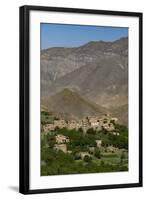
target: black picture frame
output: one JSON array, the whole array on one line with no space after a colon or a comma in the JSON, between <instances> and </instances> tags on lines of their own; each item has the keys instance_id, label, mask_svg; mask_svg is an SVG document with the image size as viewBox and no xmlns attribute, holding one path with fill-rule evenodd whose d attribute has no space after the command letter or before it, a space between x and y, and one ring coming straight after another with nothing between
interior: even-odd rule
<instances>
[{"instance_id":1,"label":"black picture frame","mask_svg":"<svg viewBox=\"0 0 146 200\"><path fill-rule=\"evenodd\" d=\"M56 192L79 191L87 190L110 189L119 188L142 187L142 13L134 12L113 11L101 10L79 9L71 8L55 7L33 6L21 6L20 9L20 68L20 132L19 136L20 140L19 147L20 170L19 177L20 177L19 182L19 189L20 193L25 194L48 193ZM29 86L29 41L30 43L29 32L30 28L29 19L30 15L29 14L31 10L43 11L48 12L46 11L52 12L50 11L62 12L73 13L96 14L107 15L118 16L122 16L139 17L139 183L120 184L108 185L86 186L76 187L43 189L39 189L31 190L29 187L29 176L30 178L29 169L29 141L30 143L29 136L29 129L31 125L29 121L29 107L30 109L29 96L30 89Z\"/></svg>"}]
</instances>

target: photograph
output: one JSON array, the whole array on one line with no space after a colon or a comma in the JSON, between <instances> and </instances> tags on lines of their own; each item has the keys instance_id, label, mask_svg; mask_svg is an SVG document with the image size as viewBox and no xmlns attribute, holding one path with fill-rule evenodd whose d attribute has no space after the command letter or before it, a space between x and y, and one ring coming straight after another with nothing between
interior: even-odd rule
<instances>
[{"instance_id":1,"label":"photograph","mask_svg":"<svg viewBox=\"0 0 146 200\"><path fill-rule=\"evenodd\" d=\"M128 75L128 34L129 30L128 27L102 26L85 25L44 23L40 23L40 125L40 149L40 164L41 176L64 175L94 173L106 173L125 172L129 170L128 159Z\"/></svg>"},{"instance_id":2,"label":"photograph","mask_svg":"<svg viewBox=\"0 0 146 200\"><path fill-rule=\"evenodd\" d=\"M22 6L20 9L20 135L20 141L19 145L20 153L20 176L19 180L20 184L20 193L27 194L60 192L94 190L119 188L138 187L142 187L142 84L142 13L117 11L39 6Z\"/></svg>"}]
</instances>

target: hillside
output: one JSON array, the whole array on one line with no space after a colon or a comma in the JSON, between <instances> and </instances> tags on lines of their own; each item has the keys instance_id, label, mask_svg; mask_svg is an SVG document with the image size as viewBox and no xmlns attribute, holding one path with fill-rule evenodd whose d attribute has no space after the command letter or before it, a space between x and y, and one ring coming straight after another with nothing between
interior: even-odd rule
<instances>
[{"instance_id":1,"label":"hillside","mask_svg":"<svg viewBox=\"0 0 146 200\"><path fill-rule=\"evenodd\" d=\"M53 82L48 88L49 93L52 94L60 91L65 87L72 88L76 88L82 95L87 97L98 104L102 104L102 106L108 107L114 103L119 105L120 103L123 104L127 103L127 82L128 78L127 69L124 70L119 67L121 66L117 66L118 58L117 56L116 60L115 62L115 58L103 58L98 60L98 62L94 62L89 65L89 64L85 65L62 77ZM120 62L122 63L122 59ZM120 102L121 100L122 98L122 102ZM124 95L125 99L123 97Z\"/></svg>"},{"instance_id":2,"label":"hillside","mask_svg":"<svg viewBox=\"0 0 146 200\"><path fill-rule=\"evenodd\" d=\"M119 119L119 123L124 125L128 126L128 104L124 104L126 105L120 106L116 108L111 109L111 111L112 115L118 118Z\"/></svg>"},{"instance_id":3,"label":"hillside","mask_svg":"<svg viewBox=\"0 0 146 200\"><path fill-rule=\"evenodd\" d=\"M41 104L46 106L49 112L57 113L62 116L64 117L71 118L81 118L89 116L95 116L93 115L100 116L106 113L106 110L101 107L102 106L97 105L90 101L86 99L85 99L76 92L65 88L60 92L50 97L43 97L41 100Z\"/></svg>"},{"instance_id":4,"label":"hillside","mask_svg":"<svg viewBox=\"0 0 146 200\"><path fill-rule=\"evenodd\" d=\"M95 108L100 107L97 113L99 113L100 109L104 107L106 111L108 110L119 118L121 123L127 124L128 116L128 38L126 37L113 42L95 41L91 41L79 47L70 48L60 47L55 47L47 49L41 51L41 92L42 106L47 106L49 110L53 110L58 113L66 113L67 117L69 113L71 113L76 116L84 115L84 108L85 110L85 114L93 114L97 112ZM69 93L63 88L68 88ZM50 104L50 108L48 107Z\"/></svg>"},{"instance_id":5,"label":"hillside","mask_svg":"<svg viewBox=\"0 0 146 200\"><path fill-rule=\"evenodd\" d=\"M101 41L97 42L90 42L80 47L74 48L65 48L61 47L57 48L52 48L45 50L41 50L41 96L50 96L60 91L66 87L72 88L76 88L82 95L87 97L98 104L102 104L102 106L109 107L113 105L119 103L115 106L123 105L127 103L128 83L128 40L127 38L122 38L114 42L105 42Z\"/></svg>"}]
</instances>

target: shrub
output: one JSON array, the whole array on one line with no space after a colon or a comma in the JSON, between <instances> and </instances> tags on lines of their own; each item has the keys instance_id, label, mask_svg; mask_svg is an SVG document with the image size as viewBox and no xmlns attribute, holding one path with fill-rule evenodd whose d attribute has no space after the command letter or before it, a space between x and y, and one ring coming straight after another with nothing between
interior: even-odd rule
<instances>
[{"instance_id":1,"label":"shrub","mask_svg":"<svg viewBox=\"0 0 146 200\"><path fill-rule=\"evenodd\" d=\"M84 161L86 162L90 162L92 159L93 158L87 155L84 156Z\"/></svg>"},{"instance_id":2,"label":"shrub","mask_svg":"<svg viewBox=\"0 0 146 200\"><path fill-rule=\"evenodd\" d=\"M81 158L81 157L77 152L74 156L75 161L76 160L80 160Z\"/></svg>"},{"instance_id":3,"label":"shrub","mask_svg":"<svg viewBox=\"0 0 146 200\"><path fill-rule=\"evenodd\" d=\"M93 128L89 128L87 131L87 134L95 135L96 133L96 132Z\"/></svg>"},{"instance_id":4,"label":"shrub","mask_svg":"<svg viewBox=\"0 0 146 200\"><path fill-rule=\"evenodd\" d=\"M101 151L98 149L97 148L94 154L95 157L99 159L101 158Z\"/></svg>"}]
</instances>

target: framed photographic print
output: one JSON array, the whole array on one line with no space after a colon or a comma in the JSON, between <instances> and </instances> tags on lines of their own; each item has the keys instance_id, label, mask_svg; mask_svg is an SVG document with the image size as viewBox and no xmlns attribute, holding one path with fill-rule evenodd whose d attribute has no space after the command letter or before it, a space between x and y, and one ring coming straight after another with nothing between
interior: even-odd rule
<instances>
[{"instance_id":1,"label":"framed photographic print","mask_svg":"<svg viewBox=\"0 0 146 200\"><path fill-rule=\"evenodd\" d=\"M20 9L20 192L24 194L57 192L90 190L131 187L138 187L142 186L142 13L114 11L48 7L34 6L22 6Z\"/></svg>"}]
</instances>

